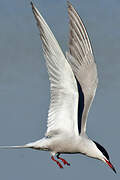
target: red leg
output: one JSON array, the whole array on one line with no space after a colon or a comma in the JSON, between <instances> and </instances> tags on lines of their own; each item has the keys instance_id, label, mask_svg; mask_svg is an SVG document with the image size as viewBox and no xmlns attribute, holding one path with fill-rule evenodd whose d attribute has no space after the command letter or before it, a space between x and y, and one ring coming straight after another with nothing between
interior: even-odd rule
<instances>
[{"instance_id":1,"label":"red leg","mask_svg":"<svg viewBox=\"0 0 120 180\"><path fill-rule=\"evenodd\" d=\"M61 154L58 153L56 157L62 161L64 165L66 165L70 166L70 163L69 163L64 159L58 156Z\"/></svg>"},{"instance_id":2,"label":"red leg","mask_svg":"<svg viewBox=\"0 0 120 180\"><path fill-rule=\"evenodd\" d=\"M51 156L51 159L56 162L59 167L62 168L63 168L63 167L60 162L54 159L54 156Z\"/></svg>"},{"instance_id":3,"label":"red leg","mask_svg":"<svg viewBox=\"0 0 120 180\"><path fill-rule=\"evenodd\" d=\"M58 159L59 159L64 163L62 164L70 166L70 162L69 164L65 159L59 157Z\"/></svg>"}]
</instances>

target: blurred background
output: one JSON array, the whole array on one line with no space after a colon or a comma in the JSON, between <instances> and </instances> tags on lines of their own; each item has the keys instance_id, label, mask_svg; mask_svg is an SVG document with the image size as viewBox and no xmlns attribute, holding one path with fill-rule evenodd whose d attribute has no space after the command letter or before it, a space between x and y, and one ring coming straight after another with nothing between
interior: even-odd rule
<instances>
[{"instance_id":1,"label":"blurred background","mask_svg":"<svg viewBox=\"0 0 120 180\"><path fill-rule=\"evenodd\" d=\"M50 97L48 76L42 51L41 42L39 36L39 32L37 28L35 20L33 16L29 0L0 0L0 145L19 145L39 139L44 136L46 129L47 115ZM99 83L95 99L92 106L88 119L87 130L88 135L93 139L98 142L106 148L118 173L115 178L119 180L120 156L120 122L119 118L120 114L120 0L103 0L99 1L93 0L72 0L70 1L77 10L83 20L88 32L92 45L98 69ZM76 179L98 179L96 180L106 179L113 180L115 175L111 170L100 161L88 158L82 155L68 155L62 156L71 163L71 167L65 167L64 170L60 170L55 163L51 161L49 153L32 150L20 150L0 150L0 179L5 180L16 180L27 179L31 180L40 179L67 179L71 180ZM69 23L66 0L56 1L58 0L34 0L33 2L40 11L50 27L64 52L68 49L68 41Z\"/></svg>"}]
</instances>

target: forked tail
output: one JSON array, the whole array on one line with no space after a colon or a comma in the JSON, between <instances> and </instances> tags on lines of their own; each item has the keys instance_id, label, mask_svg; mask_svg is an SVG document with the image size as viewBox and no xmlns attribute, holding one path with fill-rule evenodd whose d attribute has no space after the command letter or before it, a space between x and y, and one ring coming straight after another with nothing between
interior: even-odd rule
<instances>
[{"instance_id":1,"label":"forked tail","mask_svg":"<svg viewBox=\"0 0 120 180\"><path fill-rule=\"evenodd\" d=\"M15 149L30 148L40 150L48 150L47 146L45 145L49 144L46 142L49 141L45 138L43 138L39 140L34 142L33 142L23 145L18 146L20 145L17 146L0 146L0 149Z\"/></svg>"},{"instance_id":2,"label":"forked tail","mask_svg":"<svg viewBox=\"0 0 120 180\"><path fill-rule=\"evenodd\" d=\"M28 145L27 143L26 145L16 146L0 146L0 149L15 149L28 148L32 148L32 146Z\"/></svg>"}]
</instances>

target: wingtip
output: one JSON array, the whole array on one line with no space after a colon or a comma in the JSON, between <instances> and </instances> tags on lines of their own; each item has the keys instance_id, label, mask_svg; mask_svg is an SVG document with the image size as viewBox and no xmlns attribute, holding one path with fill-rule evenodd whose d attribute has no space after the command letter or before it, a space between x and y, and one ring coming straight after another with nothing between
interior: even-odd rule
<instances>
[{"instance_id":1,"label":"wingtip","mask_svg":"<svg viewBox=\"0 0 120 180\"><path fill-rule=\"evenodd\" d=\"M69 7L71 4L68 0L67 1L67 6Z\"/></svg>"},{"instance_id":2,"label":"wingtip","mask_svg":"<svg viewBox=\"0 0 120 180\"><path fill-rule=\"evenodd\" d=\"M72 2L67 1L68 12L72 10L73 9L74 9L71 3Z\"/></svg>"},{"instance_id":3,"label":"wingtip","mask_svg":"<svg viewBox=\"0 0 120 180\"><path fill-rule=\"evenodd\" d=\"M32 12L33 10L34 15L37 14L38 14L38 12L32 1L30 3L32 7Z\"/></svg>"},{"instance_id":4,"label":"wingtip","mask_svg":"<svg viewBox=\"0 0 120 180\"><path fill-rule=\"evenodd\" d=\"M34 9L34 5L32 1L30 3L32 7L32 11Z\"/></svg>"},{"instance_id":5,"label":"wingtip","mask_svg":"<svg viewBox=\"0 0 120 180\"><path fill-rule=\"evenodd\" d=\"M30 2L31 6L33 6L33 2L32 1Z\"/></svg>"},{"instance_id":6,"label":"wingtip","mask_svg":"<svg viewBox=\"0 0 120 180\"><path fill-rule=\"evenodd\" d=\"M72 7L72 6L71 2L67 0L67 4L68 8Z\"/></svg>"}]
</instances>

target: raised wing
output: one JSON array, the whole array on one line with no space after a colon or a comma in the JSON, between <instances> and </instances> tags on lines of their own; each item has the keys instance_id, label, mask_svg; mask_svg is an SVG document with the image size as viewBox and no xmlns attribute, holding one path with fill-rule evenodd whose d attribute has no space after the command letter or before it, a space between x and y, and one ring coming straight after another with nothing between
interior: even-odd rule
<instances>
[{"instance_id":1,"label":"raised wing","mask_svg":"<svg viewBox=\"0 0 120 180\"><path fill-rule=\"evenodd\" d=\"M86 130L86 122L88 113L92 102L95 95L96 90L98 82L97 71L96 64L95 64L91 46L87 33L82 21L79 16L78 14L71 4L68 1L68 6L69 22L70 26L69 41L69 52L66 53L67 59L69 62L76 77L77 78L79 87L77 88L80 90L84 97L81 98L83 99L80 99L81 95L79 96L79 100L82 100L84 106L82 110L82 113L79 113L80 108L78 111L78 115L81 114L78 119L78 126L79 132L84 133Z\"/></svg>"},{"instance_id":2,"label":"raised wing","mask_svg":"<svg viewBox=\"0 0 120 180\"><path fill-rule=\"evenodd\" d=\"M39 29L43 47L44 55L48 69L50 84L51 100L48 115L48 120L46 136L50 136L64 132L74 133L78 135L77 120L78 99L78 93L76 81L74 75L70 66L62 52L53 34L43 18L40 14L39 12L33 4L34 3L31 3L33 12Z\"/></svg>"}]
</instances>

